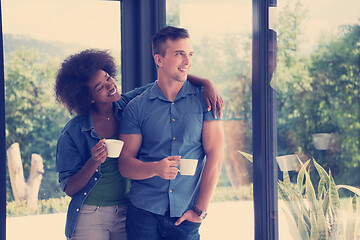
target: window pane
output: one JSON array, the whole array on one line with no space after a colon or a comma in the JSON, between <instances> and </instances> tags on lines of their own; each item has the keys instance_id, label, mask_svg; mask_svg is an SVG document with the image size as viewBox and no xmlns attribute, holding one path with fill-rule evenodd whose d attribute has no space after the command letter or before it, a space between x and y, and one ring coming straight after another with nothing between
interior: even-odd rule
<instances>
[{"instance_id":1,"label":"window pane","mask_svg":"<svg viewBox=\"0 0 360 240\"><path fill-rule=\"evenodd\" d=\"M277 159L279 166L279 199L280 239L308 239L312 230L314 239L325 239L326 235L334 239L357 239L360 235L358 226L360 217L358 200L352 191L334 187L343 184L358 188L360 184L359 166L360 160L360 118L359 77L360 42L359 1L353 0L341 1L320 1L302 0L292 1L278 1L277 11L272 10L270 18L278 20L271 23L277 33L277 66L271 83L275 90L276 95ZM306 166L303 172L299 170L302 165Z\"/></svg>"},{"instance_id":2,"label":"window pane","mask_svg":"<svg viewBox=\"0 0 360 240\"><path fill-rule=\"evenodd\" d=\"M226 0L220 1L205 1L167 0L167 25L179 26L188 29L195 53L193 59L191 74L211 79L221 93L225 104L225 109L223 113L226 146L225 150L224 163L218 185L212 199L209 209L209 215L200 228L200 234L203 239L235 239L239 237L239 226L241 226L241 239L253 239L254 228L253 223L252 163L243 156L240 152L252 154L251 68L252 19L251 15L252 11L251 1Z\"/></svg>"},{"instance_id":3,"label":"window pane","mask_svg":"<svg viewBox=\"0 0 360 240\"><path fill-rule=\"evenodd\" d=\"M8 164L7 181L7 239L65 239L65 219L69 198L60 190L55 169L55 155L57 141L61 130L70 117L66 109L55 102L53 91L55 75L60 63L68 56L88 48L108 49L115 58L120 74L120 1L64 1L32 0L26 1L12 0L10 1L1 1L2 6L5 70L6 140L6 146L16 155L20 148L19 164ZM34 174L30 174L30 168L36 165L31 163L34 152L42 158L43 166L38 169L45 172L39 175L41 182L38 192L32 185L31 178L37 175L35 167ZM15 194L19 200L26 187L33 190L39 201L31 208L25 202L15 201ZM9 170L13 167L19 167L24 171L16 175L19 179L15 189L15 180L10 182ZM119 88L122 83L118 82ZM19 194L14 193L19 190Z\"/></svg>"}]
</instances>

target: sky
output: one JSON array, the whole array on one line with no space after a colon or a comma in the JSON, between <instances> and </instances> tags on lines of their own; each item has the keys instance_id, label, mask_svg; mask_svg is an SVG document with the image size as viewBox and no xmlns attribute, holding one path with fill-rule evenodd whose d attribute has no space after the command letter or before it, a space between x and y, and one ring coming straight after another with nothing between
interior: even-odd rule
<instances>
[{"instance_id":1,"label":"sky","mask_svg":"<svg viewBox=\"0 0 360 240\"><path fill-rule=\"evenodd\" d=\"M120 2L116 1L76 0L1 0L2 8L3 30L4 33L25 35L39 40L60 41L70 43L78 43L92 47L116 49L120 49Z\"/></svg>"},{"instance_id":2,"label":"sky","mask_svg":"<svg viewBox=\"0 0 360 240\"><path fill-rule=\"evenodd\" d=\"M36 39L54 41L73 42L83 44L87 46L120 50L120 1L82 0L2 0L3 32L26 35ZM251 31L251 17L252 11L251 0L206 0L183 0L181 6L181 24L189 29L192 37L196 38L206 35L216 35L220 36L229 31L238 31L247 32ZM324 32L334 32L340 24L359 23L360 13L360 0L301 0L308 16L304 26L304 47L311 50ZM280 10L285 1L279 0L277 10L271 12L271 16L276 16L276 12ZM276 21L271 21L271 25L276 25Z\"/></svg>"}]
</instances>

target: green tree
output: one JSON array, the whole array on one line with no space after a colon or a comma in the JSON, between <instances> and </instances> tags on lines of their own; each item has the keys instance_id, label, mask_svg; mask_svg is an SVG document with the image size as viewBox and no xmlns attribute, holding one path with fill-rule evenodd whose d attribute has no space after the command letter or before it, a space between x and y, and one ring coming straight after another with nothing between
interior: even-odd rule
<instances>
[{"instance_id":1,"label":"green tree","mask_svg":"<svg viewBox=\"0 0 360 240\"><path fill-rule=\"evenodd\" d=\"M277 81L276 86L278 102L278 149L279 155L287 154L297 151L301 151L318 159L319 163L327 169L331 169L334 177L337 181L360 186L360 178L356 176L360 166L359 161L360 135L359 126L359 68L360 64L359 43L359 24L344 26L340 28L336 36L323 36L318 48L310 57L302 55L300 49L302 23L306 20L306 15L299 2L286 1L284 11L279 13L278 47ZM312 133L325 132L334 133L334 140L331 149L322 152L315 149L312 138Z\"/></svg>"},{"instance_id":2,"label":"green tree","mask_svg":"<svg viewBox=\"0 0 360 240\"><path fill-rule=\"evenodd\" d=\"M182 0L170 0L166 1L166 25L173 26L179 26L180 22L180 1Z\"/></svg>"},{"instance_id":3,"label":"green tree","mask_svg":"<svg viewBox=\"0 0 360 240\"><path fill-rule=\"evenodd\" d=\"M55 152L57 140L62 127L69 118L67 113L55 103L52 90L55 77L56 67L59 63L54 59L48 59L48 61L40 62L41 55L35 49L25 49L24 47L11 53L5 63L5 112L6 134L6 148L15 142L19 142L23 164L25 177L28 175L30 168L30 158L32 153L37 153L41 155L43 159L45 172L40 189L39 198L43 200L52 197L64 196L58 186L55 170ZM10 184L8 180L8 188L7 200L13 200Z\"/></svg>"},{"instance_id":4,"label":"green tree","mask_svg":"<svg viewBox=\"0 0 360 240\"><path fill-rule=\"evenodd\" d=\"M359 82L360 78L360 24L341 26L337 35L326 38L320 43L316 52L312 55L309 70L312 81L312 91L305 93L316 97L316 99L308 99L305 104L310 104L314 107L312 114L313 118L308 120L313 127L314 132L325 131L335 133L335 136L342 136L338 143L339 145L331 151L327 153L326 163L340 182L341 181L360 186L360 177L357 173L360 168L360 98L359 94L360 86Z\"/></svg>"},{"instance_id":5,"label":"green tree","mask_svg":"<svg viewBox=\"0 0 360 240\"><path fill-rule=\"evenodd\" d=\"M309 61L308 57L301 54L300 44L302 40L302 33L303 25L306 19L306 11L299 0L295 1L285 0L283 9L279 12L277 36L277 64L276 73L272 85L276 89L277 103L277 108L278 148L278 155L290 154L299 150L300 143L300 139L308 138L307 132L303 132L306 127L306 122L298 122L299 112L298 106L295 104L298 94L310 88L310 78L307 69ZM311 109L311 106L306 107Z\"/></svg>"},{"instance_id":6,"label":"green tree","mask_svg":"<svg viewBox=\"0 0 360 240\"><path fill-rule=\"evenodd\" d=\"M335 36L324 36L317 49L308 60L304 58L297 64L292 66L287 72L293 81L280 86L280 102L279 106L281 110L279 114L279 138L282 142L280 150L284 153L290 153L299 150L318 159L319 163L327 169L331 169L333 176L340 182L347 184L360 186L360 177L357 173L360 167L360 126L359 122L360 116L359 78L360 54L360 24L356 24L341 27ZM311 134L320 132L333 133L334 138L330 149L323 151L315 150Z\"/></svg>"}]
</instances>

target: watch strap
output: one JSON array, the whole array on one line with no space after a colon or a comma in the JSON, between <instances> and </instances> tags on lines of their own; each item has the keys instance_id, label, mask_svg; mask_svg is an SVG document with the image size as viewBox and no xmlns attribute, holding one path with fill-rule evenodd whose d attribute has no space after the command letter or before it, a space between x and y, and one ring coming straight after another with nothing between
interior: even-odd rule
<instances>
[{"instance_id":1,"label":"watch strap","mask_svg":"<svg viewBox=\"0 0 360 240\"><path fill-rule=\"evenodd\" d=\"M199 218L203 219L201 220L205 219L206 215L207 217L207 212L201 210L195 206L194 206L192 210L196 213L195 214L199 216Z\"/></svg>"}]
</instances>

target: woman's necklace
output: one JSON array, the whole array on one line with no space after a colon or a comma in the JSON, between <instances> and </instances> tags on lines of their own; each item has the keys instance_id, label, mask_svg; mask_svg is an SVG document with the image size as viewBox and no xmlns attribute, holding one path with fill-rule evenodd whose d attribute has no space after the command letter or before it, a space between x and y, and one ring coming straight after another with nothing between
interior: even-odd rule
<instances>
[{"instance_id":1,"label":"woman's necklace","mask_svg":"<svg viewBox=\"0 0 360 240\"><path fill-rule=\"evenodd\" d=\"M102 115L98 113L93 112L100 117L108 120L109 122L112 117L112 115L108 116Z\"/></svg>"}]
</instances>

